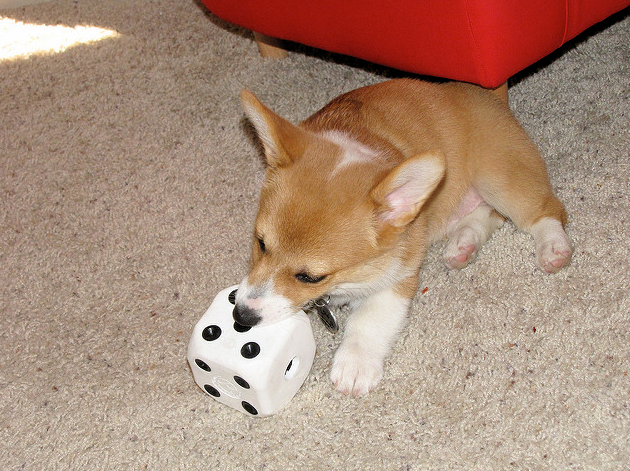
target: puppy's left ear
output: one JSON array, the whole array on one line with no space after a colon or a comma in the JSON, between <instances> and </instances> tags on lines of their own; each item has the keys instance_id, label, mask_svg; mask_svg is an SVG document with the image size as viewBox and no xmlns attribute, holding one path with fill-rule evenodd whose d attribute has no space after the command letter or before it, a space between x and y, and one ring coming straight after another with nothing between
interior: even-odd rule
<instances>
[{"instance_id":1,"label":"puppy's left ear","mask_svg":"<svg viewBox=\"0 0 630 471\"><path fill-rule=\"evenodd\" d=\"M377 206L377 215L379 223L401 229L415 219L423 205L443 179L445 171L445 156L437 150L409 158L395 168L372 190L371 195Z\"/></svg>"}]
</instances>

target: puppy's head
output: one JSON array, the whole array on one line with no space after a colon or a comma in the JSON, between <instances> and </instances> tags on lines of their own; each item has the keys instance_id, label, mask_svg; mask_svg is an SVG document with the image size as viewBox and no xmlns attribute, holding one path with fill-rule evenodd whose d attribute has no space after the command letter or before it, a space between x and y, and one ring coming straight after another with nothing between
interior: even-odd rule
<instances>
[{"instance_id":1,"label":"puppy's head","mask_svg":"<svg viewBox=\"0 0 630 471\"><path fill-rule=\"evenodd\" d=\"M384 158L357 159L346 146L326 137L290 123L268 109L250 92L244 91L241 97L246 114L256 129L264 147L267 171L255 224L249 274L243 280L237 293L234 317L239 324L250 325L277 322L292 315L310 301L332 291L351 286L359 286L381 275L380 255L392 248L405 227L414 219L444 175L444 159L440 153L432 153L410 158L397 165Z\"/></svg>"}]
</instances>

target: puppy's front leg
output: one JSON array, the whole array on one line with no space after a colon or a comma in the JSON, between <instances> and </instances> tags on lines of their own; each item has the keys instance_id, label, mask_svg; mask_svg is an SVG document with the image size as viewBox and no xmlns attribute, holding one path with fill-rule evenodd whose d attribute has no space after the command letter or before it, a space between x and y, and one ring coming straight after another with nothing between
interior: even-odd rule
<instances>
[{"instance_id":1,"label":"puppy's front leg","mask_svg":"<svg viewBox=\"0 0 630 471\"><path fill-rule=\"evenodd\" d=\"M337 389L345 394L364 395L373 389L382 377L384 361L391 351L392 347L406 323L407 313L412 299L399 295L394 288L379 292L365 299L355 310L351 315L346 326L342 343L335 355L331 371L331 378Z\"/></svg>"}]
</instances>

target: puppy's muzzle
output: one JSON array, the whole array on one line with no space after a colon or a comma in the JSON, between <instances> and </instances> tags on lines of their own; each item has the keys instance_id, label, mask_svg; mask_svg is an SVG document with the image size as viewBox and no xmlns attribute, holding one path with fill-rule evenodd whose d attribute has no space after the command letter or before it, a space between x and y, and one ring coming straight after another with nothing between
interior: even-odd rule
<instances>
[{"instance_id":1,"label":"puppy's muzzle","mask_svg":"<svg viewBox=\"0 0 630 471\"><path fill-rule=\"evenodd\" d=\"M245 306L240 305L236 304L233 310L233 317L235 321L239 324L246 326L254 326L258 324L262 319L258 312Z\"/></svg>"}]
</instances>

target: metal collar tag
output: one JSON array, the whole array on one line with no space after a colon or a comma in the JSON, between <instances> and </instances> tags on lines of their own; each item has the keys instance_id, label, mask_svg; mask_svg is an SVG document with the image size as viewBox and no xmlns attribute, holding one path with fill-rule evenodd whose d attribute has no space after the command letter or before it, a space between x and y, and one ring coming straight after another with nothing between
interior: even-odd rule
<instances>
[{"instance_id":1,"label":"metal collar tag","mask_svg":"<svg viewBox=\"0 0 630 471\"><path fill-rule=\"evenodd\" d=\"M332 333L337 333L339 330L339 324L337 319L334 313L330 307L330 296L326 296L316 300L312 302L313 307L316 311L320 319L326 328Z\"/></svg>"}]
</instances>

